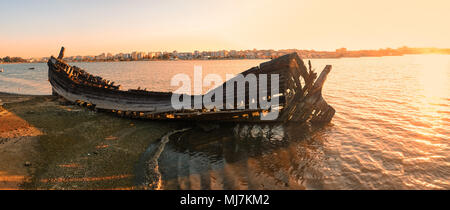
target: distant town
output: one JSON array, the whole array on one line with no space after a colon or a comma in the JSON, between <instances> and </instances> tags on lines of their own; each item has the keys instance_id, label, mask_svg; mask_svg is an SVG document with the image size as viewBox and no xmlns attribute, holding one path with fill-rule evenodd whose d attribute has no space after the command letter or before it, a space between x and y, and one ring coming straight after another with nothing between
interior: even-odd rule
<instances>
[{"instance_id":1,"label":"distant town","mask_svg":"<svg viewBox=\"0 0 450 210\"><path fill-rule=\"evenodd\" d=\"M335 51L326 51L304 50L293 49L279 50L259 50L255 49L251 50L242 50L238 51L234 50L207 51L181 52L174 51L172 52L138 52L111 54L113 53L103 53L99 55L81 56L83 55L65 57L64 60L68 62L96 62L129 61L140 61L163 60L209 60L232 59L273 59L287 54L296 52L303 58L334 58L357 57L370 57L393 56L398 56L410 54L450 54L450 49L434 48L420 48L400 47L402 48L393 49L389 48L374 50L348 50L345 48L336 49ZM26 59L18 57L11 57L7 56L0 59L0 63L32 63L47 62L50 57L36 58L30 58Z\"/></svg>"}]
</instances>

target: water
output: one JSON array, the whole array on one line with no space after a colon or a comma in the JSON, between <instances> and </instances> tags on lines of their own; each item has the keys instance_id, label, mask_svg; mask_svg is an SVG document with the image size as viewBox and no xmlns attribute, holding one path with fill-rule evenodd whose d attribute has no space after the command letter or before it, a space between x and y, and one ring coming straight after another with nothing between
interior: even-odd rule
<instances>
[{"instance_id":1,"label":"water","mask_svg":"<svg viewBox=\"0 0 450 210\"><path fill-rule=\"evenodd\" d=\"M219 129L209 133L196 129L175 137L166 146L159 163L164 189L368 189L450 189L450 55L415 55L411 56L368 58L312 59L313 66L320 72L326 64L334 65L323 90L325 100L337 110L331 124L321 127L302 127L291 125L269 127L270 137L252 137L250 132L259 130L252 125L220 125ZM170 78L177 73L192 73L194 65L202 65L204 73L217 73L223 76L227 73L237 73L259 64L264 60L235 60L231 61L184 61L93 63L74 63L92 73L117 82L127 88L146 87L151 90L170 91L177 88L170 86ZM6 71L0 74L0 91L31 94L51 94L51 89L47 81L47 64L1 64Z\"/></svg>"}]
</instances>

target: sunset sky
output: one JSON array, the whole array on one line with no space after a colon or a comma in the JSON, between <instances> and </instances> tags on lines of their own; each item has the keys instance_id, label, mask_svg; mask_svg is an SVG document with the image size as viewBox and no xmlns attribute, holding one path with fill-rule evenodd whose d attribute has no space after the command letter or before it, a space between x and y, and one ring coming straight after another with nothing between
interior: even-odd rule
<instances>
[{"instance_id":1,"label":"sunset sky","mask_svg":"<svg viewBox=\"0 0 450 210\"><path fill-rule=\"evenodd\" d=\"M102 1L74 0L61 1L57 0L0 0L0 56L42 57L57 54L61 45L67 47L67 55L95 55L105 52L115 53L137 51L181 51L235 49L285 49L290 48L324 50L334 50L341 47L352 49L376 49L389 47L396 48L401 46L450 48L450 0L381 0L375 1L353 0L295 0L291 1L253 0L227 0L215 1L211 0L147 1L128 1L106 0Z\"/></svg>"}]
</instances>

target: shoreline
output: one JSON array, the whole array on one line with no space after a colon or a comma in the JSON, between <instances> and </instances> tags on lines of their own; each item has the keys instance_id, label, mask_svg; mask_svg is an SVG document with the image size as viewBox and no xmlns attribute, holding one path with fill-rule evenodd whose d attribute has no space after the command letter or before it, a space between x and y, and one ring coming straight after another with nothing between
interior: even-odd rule
<instances>
[{"instance_id":1,"label":"shoreline","mask_svg":"<svg viewBox=\"0 0 450 210\"><path fill-rule=\"evenodd\" d=\"M0 177L0 189L19 190L132 190L155 189L202 189L202 181L193 177L211 178L218 181L203 182L208 189L244 189L249 186L236 181L236 177L230 175L227 171L235 169L236 156L241 157L243 151L249 152L247 141L234 142L234 135L229 133L236 127L225 125L213 129L220 129L212 133L209 125L196 124L190 131L180 136L187 136L182 143L172 140L178 149L196 151L215 152L219 147L222 152L219 153L223 160L231 162L223 168L186 175L175 168L179 163L190 164L191 159L184 157L183 152L174 153L173 145L164 149L169 140L170 135L177 132L182 128L193 127L189 124L159 121L150 121L118 117L107 113L95 112L79 106L70 104L56 96L29 96L0 92L0 99L6 104L0 105ZM278 172L264 167L264 161L249 157L255 170L265 171L267 173L252 181L252 189L306 189L301 184L279 175ZM167 149L179 160L168 164L166 156L160 157L162 151ZM162 176L170 167L176 178ZM186 169L200 167L194 163ZM239 151L232 148L247 148Z\"/></svg>"},{"instance_id":2,"label":"shoreline","mask_svg":"<svg viewBox=\"0 0 450 210\"><path fill-rule=\"evenodd\" d=\"M221 58L217 59L153 59L131 60L99 60L87 61L89 60L81 61L77 61L71 60L66 62L71 63L92 63L113 62L111 63L117 62L121 62L150 61L156 61L154 62L163 61L207 61L240 60L269 60L275 58ZM397 57L413 55L450 55L450 54L446 53L408 53L406 54L383 55L363 56L323 56L325 57L318 56L314 57L306 56L302 57L302 59L334 59L357 58L367 58L390 57ZM0 65L9 64L34 64L47 63L47 61L43 62L16 62L0 63Z\"/></svg>"},{"instance_id":3,"label":"shoreline","mask_svg":"<svg viewBox=\"0 0 450 210\"><path fill-rule=\"evenodd\" d=\"M116 117L103 113L96 113L78 106L69 104L57 97L48 95L42 96L23 95L0 92L0 160L0 189L136 189L135 182L135 167L141 155L149 145L174 128L173 124L146 121Z\"/></svg>"}]
</instances>

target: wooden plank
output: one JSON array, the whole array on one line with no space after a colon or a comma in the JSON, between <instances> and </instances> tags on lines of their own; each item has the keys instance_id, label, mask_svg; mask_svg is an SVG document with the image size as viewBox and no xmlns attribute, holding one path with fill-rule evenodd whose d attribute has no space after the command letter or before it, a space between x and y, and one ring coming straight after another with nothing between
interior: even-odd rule
<instances>
[{"instance_id":1,"label":"wooden plank","mask_svg":"<svg viewBox=\"0 0 450 210\"><path fill-rule=\"evenodd\" d=\"M186 110L178 110L173 108L171 104L172 93L166 92L159 92L143 90L139 88L126 91L120 90L120 86L113 82L91 74L78 67L69 65L62 60L64 53L63 47L57 59L52 56L48 63L49 69L49 80L55 93L73 102L78 102L94 109L111 111L121 116L150 119L176 119L239 121L259 121L262 110L258 99L255 103L258 109L250 109L251 102L249 97L250 89L247 83L243 92L237 92L235 87L232 95L227 97L226 82L222 85L223 91L223 103L224 109L214 111L206 110L203 105L202 109ZM310 119L317 122L330 121L336 111L324 101L321 92L326 78L331 69L331 65L326 67L316 81L317 73L307 69L303 61L297 54L293 53L261 64L241 73L244 75L253 74L257 75L257 100L260 96L259 74L268 74L267 92L262 93L272 99L278 97L281 110L279 117L273 121L297 121L304 122ZM279 74L279 96L271 91L271 74ZM226 104L231 102L236 106L232 109L226 109ZM237 109L236 104L243 104L244 109ZM244 101L236 101L242 97Z\"/></svg>"}]
</instances>

